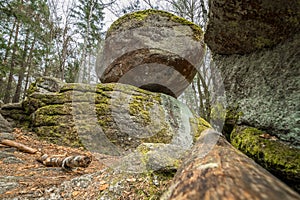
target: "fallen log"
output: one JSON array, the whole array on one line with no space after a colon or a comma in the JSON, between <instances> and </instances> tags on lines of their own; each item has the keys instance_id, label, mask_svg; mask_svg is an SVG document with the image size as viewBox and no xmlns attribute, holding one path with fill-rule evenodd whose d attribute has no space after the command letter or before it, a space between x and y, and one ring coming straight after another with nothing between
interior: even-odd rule
<instances>
[{"instance_id":1,"label":"fallen log","mask_svg":"<svg viewBox=\"0 0 300 200\"><path fill-rule=\"evenodd\" d=\"M21 151L32 154L35 154L38 150L35 149L27 146L23 144L10 140L6 139L2 139L4 140L0 140L0 144L12 147L14 147L20 150Z\"/></svg>"},{"instance_id":2,"label":"fallen log","mask_svg":"<svg viewBox=\"0 0 300 200\"><path fill-rule=\"evenodd\" d=\"M299 194L295 192L259 165L236 149L229 144L224 137L217 132L211 129L208 129L202 132L201 136L177 172L168 191L161 197L162 200L173 199L179 200L220 199L255 199L259 200L264 199L280 200L285 199L293 200L300 199Z\"/></svg>"},{"instance_id":3,"label":"fallen log","mask_svg":"<svg viewBox=\"0 0 300 200\"><path fill-rule=\"evenodd\" d=\"M44 165L48 167L61 167L66 170L69 171L73 169L71 168L80 167L87 168L91 162L92 161L91 157L81 155L73 156L67 156L69 157L56 155L54 156L50 156L46 154L45 154L36 160L38 161Z\"/></svg>"}]
</instances>

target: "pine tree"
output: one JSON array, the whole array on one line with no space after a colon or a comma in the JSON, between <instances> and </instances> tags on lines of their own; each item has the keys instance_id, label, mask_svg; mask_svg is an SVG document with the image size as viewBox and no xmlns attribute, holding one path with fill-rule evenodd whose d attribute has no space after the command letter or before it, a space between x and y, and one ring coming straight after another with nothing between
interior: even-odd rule
<instances>
[{"instance_id":1,"label":"pine tree","mask_svg":"<svg viewBox=\"0 0 300 200\"><path fill-rule=\"evenodd\" d=\"M79 62L79 82L88 82L91 74L88 73L89 69L91 65L88 58L96 53L98 44L102 41L103 37L103 31L102 33L104 15L103 11L104 7L100 0L79 0L76 8L72 10L73 14L72 15L73 19L76 20L74 24L76 28L76 33L80 36L81 42L80 46L81 50L81 56Z\"/></svg>"}]
</instances>

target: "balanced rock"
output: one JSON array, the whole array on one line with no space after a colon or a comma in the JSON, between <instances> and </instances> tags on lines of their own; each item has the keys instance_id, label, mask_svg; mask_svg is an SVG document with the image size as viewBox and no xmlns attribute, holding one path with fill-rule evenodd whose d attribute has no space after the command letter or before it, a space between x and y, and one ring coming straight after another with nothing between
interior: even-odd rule
<instances>
[{"instance_id":1,"label":"balanced rock","mask_svg":"<svg viewBox=\"0 0 300 200\"><path fill-rule=\"evenodd\" d=\"M150 10L140 11L123 16L113 23L107 33L105 41L103 53L98 56L96 67L97 74L102 83L118 82L133 85L140 88L155 92L165 93L174 97L178 97L191 82L200 66L203 58L205 46L203 42L203 33L200 27L184 19L163 11Z\"/></svg>"}]
</instances>

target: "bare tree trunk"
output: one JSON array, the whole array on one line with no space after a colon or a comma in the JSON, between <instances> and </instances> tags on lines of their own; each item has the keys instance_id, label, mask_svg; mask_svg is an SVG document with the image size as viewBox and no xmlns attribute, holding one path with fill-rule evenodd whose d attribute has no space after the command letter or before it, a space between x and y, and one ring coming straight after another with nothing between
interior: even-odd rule
<instances>
[{"instance_id":1,"label":"bare tree trunk","mask_svg":"<svg viewBox=\"0 0 300 200\"><path fill-rule=\"evenodd\" d=\"M34 39L31 45L29 54L27 60L26 64L27 68L27 73L25 82L24 91L22 99L24 100L26 96L26 91L28 87L29 83L29 78L31 75L31 69L33 54L34 48L36 41L36 36L34 36Z\"/></svg>"},{"instance_id":2,"label":"bare tree trunk","mask_svg":"<svg viewBox=\"0 0 300 200\"><path fill-rule=\"evenodd\" d=\"M68 35L67 34L68 27L68 23L66 23L63 34L63 46L61 54L60 61L59 70L57 75L60 79L61 80L63 81L64 79L64 72L66 60L68 48L69 43L69 39L70 39Z\"/></svg>"},{"instance_id":3,"label":"bare tree trunk","mask_svg":"<svg viewBox=\"0 0 300 200\"><path fill-rule=\"evenodd\" d=\"M207 24L208 14L208 12L206 8L205 7L204 0L200 0L200 3L202 12L202 16L204 24ZM206 26L202 27L205 28L205 27Z\"/></svg>"},{"instance_id":4,"label":"bare tree trunk","mask_svg":"<svg viewBox=\"0 0 300 200\"><path fill-rule=\"evenodd\" d=\"M11 93L13 78L16 59L17 43L20 25L19 21L17 21L15 33L14 40L12 56L11 55L10 71L7 83L4 99L4 103L9 103L11 99Z\"/></svg>"},{"instance_id":5,"label":"bare tree trunk","mask_svg":"<svg viewBox=\"0 0 300 200\"><path fill-rule=\"evenodd\" d=\"M18 82L17 84L15 93L13 97L12 102L15 103L19 102L21 94L22 84L24 79L26 68L26 62L25 62L27 55L28 48L28 44L30 32L29 29L26 34L25 42L24 46L22 59L20 68L18 78Z\"/></svg>"},{"instance_id":6,"label":"bare tree trunk","mask_svg":"<svg viewBox=\"0 0 300 200\"><path fill-rule=\"evenodd\" d=\"M88 56L88 66L87 79L87 83L90 84L91 82L91 73L92 69L91 71L92 66L91 61L91 51Z\"/></svg>"},{"instance_id":7,"label":"bare tree trunk","mask_svg":"<svg viewBox=\"0 0 300 200\"><path fill-rule=\"evenodd\" d=\"M87 21L87 28L85 38L84 36L83 51L82 56L79 63L79 68L80 66L79 72L79 82L83 82L85 80L86 72L86 61L87 53L86 49L88 44L88 36L90 32L90 20L92 16L92 12L94 8L94 1L91 6L89 15ZM81 78L80 76L81 74L82 76Z\"/></svg>"},{"instance_id":8,"label":"bare tree trunk","mask_svg":"<svg viewBox=\"0 0 300 200\"><path fill-rule=\"evenodd\" d=\"M262 167L233 147L226 141L226 139L217 132L211 129L207 129L202 133L200 138L191 151L176 174L168 191L162 196L162 200L170 199L183 200L187 199L192 200L206 199L213 200L221 199L225 200L234 199L247 199L260 200L264 199L281 200L285 199L294 200L300 199L300 196L286 185L272 175Z\"/></svg>"}]
</instances>

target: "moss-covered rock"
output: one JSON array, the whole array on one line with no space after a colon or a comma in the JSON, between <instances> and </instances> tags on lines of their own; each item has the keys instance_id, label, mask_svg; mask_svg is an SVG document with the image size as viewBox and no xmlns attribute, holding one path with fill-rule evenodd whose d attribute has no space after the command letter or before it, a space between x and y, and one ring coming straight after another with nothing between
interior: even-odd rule
<instances>
[{"instance_id":1,"label":"moss-covered rock","mask_svg":"<svg viewBox=\"0 0 300 200\"><path fill-rule=\"evenodd\" d=\"M289 146L281 142L277 139L273 137L265 137L269 136L266 132L250 127L243 126L241 127L236 127L233 131L231 135L231 144L240 150L253 159L269 171L284 181L299 192L300 191L300 187L299 183L300 179L300 150Z\"/></svg>"},{"instance_id":2,"label":"moss-covered rock","mask_svg":"<svg viewBox=\"0 0 300 200\"><path fill-rule=\"evenodd\" d=\"M181 163L181 161L188 149L181 147L177 145L161 143L143 143L137 147L133 152L125 156L112 166L118 171L124 171L132 173L143 173L148 172L163 173L167 174L176 172L176 171Z\"/></svg>"},{"instance_id":3,"label":"moss-covered rock","mask_svg":"<svg viewBox=\"0 0 300 200\"><path fill-rule=\"evenodd\" d=\"M177 16L165 11L159 10L155 10L151 9L149 10L139 11L125 15L117 20L112 24L107 32L106 37L108 37L118 31L121 31L118 29L126 29L126 30L134 28L141 27L147 23L147 18L151 18L153 16L160 16L168 18L168 20L177 23L188 26L193 30L194 34L194 38L197 40L201 40L203 37L203 32L201 28L197 25L183 18ZM159 27L165 25L158 21L154 24Z\"/></svg>"},{"instance_id":4,"label":"moss-covered rock","mask_svg":"<svg viewBox=\"0 0 300 200\"><path fill-rule=\"evenodd\" d=\"M213 52L219 54L246 54L268 47L272 47L289 38L299 31L300 16L299 11L300 4L298 0L283 1L277 0L267 0L259 1L257 0L245 3L237 0L233 0L229 2L222 0L210 0L210 6L209 21L205 35L205 41Z\"/></svg>"},{"instance_id":5,"label":"moss-covered rock","mask_svg":"<svg viewBox=\"0 0 300 200\"><path fill-rule=\"evenodd\" d=\"M28 111L31 116L31 125L36 133L41 137L55 143L73 146L84 146L89 149L101 153L116 155L121 155L126 151L134 149L143 143L160 143L176 145L186 149L190 148L199 135L202 130L211 126L205 120L195 117L187 107L175 99L167 95L150 92L133 86L121 84L104 84L92 85L73 83L60 85L60 91L46 93L34 92L28 96L27 100L22 104Z\"/></svg>"},{"instance_id":6,"label":"moss-covered rock","mask_svg":"<svg viewBox=\"0 0 300 200\"><path fill-rule=\"evenodd\" d=\"M41 77L37 78L35 82L31 84L28 90L27 91L27 95L29 95L35 92L43 93L56 92L60 91L60 89L64 83L58 79L57 78L44 76L45 77Z\"/></svg>"},{"instance_id":7,"label":"moss-covered rock","mask_svg":"<svg viewBox=\"0 0 300 200\"><path fill-rule=\"evenodd\" d=\"M25 111L27 110L23 107L22 103L11 103L2 105L0 110L0 114L14 127L28 127L30 119L29 114Z\"/></svg>"}]
</instances>

